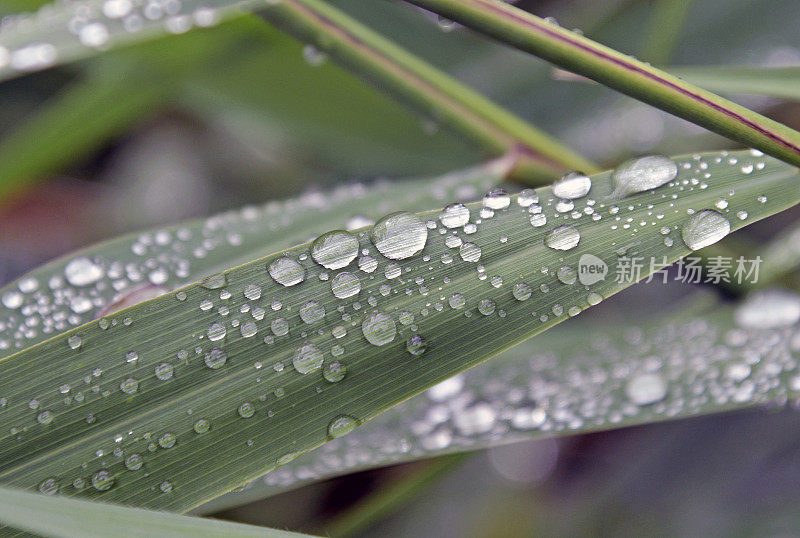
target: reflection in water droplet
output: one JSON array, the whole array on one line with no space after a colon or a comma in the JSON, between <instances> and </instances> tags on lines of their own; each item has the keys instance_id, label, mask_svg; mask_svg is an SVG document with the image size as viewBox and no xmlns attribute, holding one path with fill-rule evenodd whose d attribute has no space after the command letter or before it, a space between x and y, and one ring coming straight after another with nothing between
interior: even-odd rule
<instances>
[{"instance_id":1,"label":"reflection in water droplet","mask_svg":"<svg viewBox=\"0 0 800 538\"><path fill-rule=\"evenodd\" d=\"M443 225L448 228L457 228L465 225L469 221L470 215L470 210L463 204L455 203L446 206L439 216L439 218Z\"/></svg>"},{"instance_id":2,"label":"reflection in water droplet","mask_svg":"<svg viewBox=\"0 0 800 538\"><path fill-rule=\"evenodd\" d=\"M358 420L350 416L344 415L340 415L331 421L328 427L328 435L333 438L339 438L351 432L358 426Z\"/></svg>"},{"instance_id":3,"label":"reflection in water droplet","mask_svg":"<svg viewBox=\"0 0 800 538\"><path fill-rule=\"evenodd\" d=\"M282 257L275 260L269 265L268 270L271 277L278 283L284 286L293 286L302 282L305 278L305 269L296 261L287 257Z\"/></svg>"},{"instance_id":4,"label":"reflection in water droplet","mask_svg":"<svg viewBox=\"0 0 800 538\"><path fill-rule=\"evenodd\" d=\"M343 272L336 275L333 279L331 285L334 296L340 299L347 298L357 294L361 291L361 282L354 274L347 272Z\"/></svg>"},{"instance_id":5,"label":"reflection in water droplet","mask_svg":"<svg viewBox=\"0 0 800 538\"><path fill-rule=\"evenodd\" d=\"M575 247L579 242L581 237L579 232L574 226L560 225L551 231L545 238L545 244L549 247L556 250L569 250Z\"/></svg>"},{"instance_id":6,"label":"reflection in water droplet","mask_svg":"<svg viewBox=\"0 0 800 538\"><path fill-rule=\"evenodd\" d=\"M722 215L716 211L712 210L702 210L691 216L688 221L683 226L681 232L684 243L692 250L697 250L713 244L717 242L729 234L731 229L730 222Z\"/></svg>"},{"instance_id":7,"label":"reflection in water droplet","mask_svg":"<svg viewBox=\"0 0 800 538\"><path fill-rule=\"evenodd\" d=\"M414 214L403 212L399 212L387 216L381 219L374 225L370 235L372 242L380 253L387 258L395 260L406 259L416 254L425 247L428 232L425 223Z\"/></svg>"},{"instance_id":8,"label":"reflection in water droplet","mask_svg":"<svg viewBox=\"0 0 800 538\"><path fill-rule=\"evenodd\" d=\"M366 340L373 345L380 346L387 344L393 341L397 331L395 323L391 317L384 313L379 311L374 311L362 322L362 332Z\"/></svg>"},{"instance_id":9,"label":"reflection in water droplet","mask_svg":"<svg viewBox=\"0 0 800 538\"><path fill-rule=\"evenodd\" d=\"M422 355L426 351L427 347L427 343L424 337L418 334L413 334L408 340L406 344L407 351L411 354L417 356Z\"/></svg>"},{"instance_id":10,"label":"reflection in water droplet","mask_svg":"<svg viewBox=\"0 0 800 538\"><path fill-rule=\"evenodd\" d=\"M671 159L665 156L653 155L632 159L623 163L612 172L611 177L614 189L611 197L621 198L636 193L656 188L676 178L678 171L676 163Z\"/></svg>"},{"instance_id":11,"label":"reflection in water droplet","mask_svg":"<svg viewBox=\"0 0 800 538\"><path fill-rule=\"evenodd\" d=\"M343 231L332 231L318 237L312 244L311 255L314 260L325 268L334 270L345 267L351 263L358 255L359 244L358 240L353 234Z\"/></svg>"},{"instance_id":12,"label":"reflection in water droplet","mask_svg":"<svg viewBox=\"0 0 800 538\"><path fill-rule=\"evenodd\" d=\"M308 374L318 369L322 366L324 358L322 352L313 345L307 344L300 347L295 353L293 360L293 366L300 374Z\"/></svg>"},{"instance_id":13,"label":"reflection in water droplet","mask_svg":"<svg viewBox=\"0 0 800 538\"><path fill-rule=\"evenodd\" d=\"M592 183L590 178L584 174L576 171L572 171L564 175L554 183L552 189L555 196L559 198L571 200L581 198L587 195L592 187Z\"/></svg>"}]
</instances>

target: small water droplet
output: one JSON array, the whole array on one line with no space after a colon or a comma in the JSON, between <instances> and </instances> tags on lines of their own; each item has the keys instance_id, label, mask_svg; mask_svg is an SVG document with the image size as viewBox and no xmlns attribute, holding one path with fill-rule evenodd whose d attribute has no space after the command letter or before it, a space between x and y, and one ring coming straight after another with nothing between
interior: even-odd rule
<instances>
[{"instance_id":1,"label":"small water droplet","mask_svg":"<svg viewBox=\"0 0 800 538\"><path fill-rule=\"evenodd\" d=\"M319 303L315 301L308 301L300 307L299 314L302 320L307 324L313 324L321 320L325 317L325 308Z\"/></svg>"},{"instance_id":2,"label":"small water droplet","mask_svg":"<svg viewBox=\"0 0 800 538\"><path fill-rule=\"evenodd\" d=\"M531 189L523 189L518 195L517 199L517 203L522 207L528 207L538 202L539 201L539 197L535 190Z\"/></svg>"},{"instance_id":3,"label":"small water droplet","mask_svg":"<svg viewBox=\"0 0 800 538\"><path fill-rule=\"evenodd\" d=\"M545 238L545 244L549 247L556 250L569 250L578 245L581 237L579 231L574 226L560 225L551 231Z\"/></svg>"},{"instance_id":4,"label":"small water droplet","mask_svg":"<svg viewBox=\"0 0 800 538\"><path fill-rule=\"evenodd\" d=\"M297 349L293 358L293 365L296 371L302 374L308 374L322 367L324 358L322 352L316 347L310 344L306 344Z\"/></svg>"},{"instance_id":5,"label":"small water droplet","mask_svg":"<svg viewBox=\"0 0 800 538\"><path fill-rule=\"evenodd\" d=\"M358 239L351 233L344 231L332 231L319 236L312 244L311 251L311 255L314 260L325 268L333 270L343 268L350 264L358 255L359 245Z\"/></svg>"},{"instance_id":6,"label":"small water droplet","mask_svg":"<svg viewBox=\"0 0 800 538\"><path fill-rule=\"evenodd\" d=\"M135 471L141 469L143 465L143 460L139 454L134 453L129 455L125 460L125 465L128 470Z\"/></svg>"},{"instance_id":7,"label":"small water droplet","mask_svg":"<svg viewBox=\"0 0 800 538\"><path fill-rule=\"evenodd\" d=\"M324 364L323 371L323 377L329 382L333 383L341 381L346 375L347 369L345 364L340 361L332 361Z\"/></svg>"},{"instance_id":8,"label":"small water droplet","mask_svg":"<svg viewBox=\"0 0 800 538\"><path fill-rule=\"evenodd\" d=\"M69 347L74 350L79 349L82 345L82 338L78 335L72 335L68 337L67 342Z\"/></svg>"},{"instance_id":9,"label":"small water droplet","mask_svg":"<svg viewBox=\"0 0 800 538\"><path fill-rule=\"evenodd\" d=\"M420 356L426 351L427 347L427 343L424 337L418 334L414 334L407 340L406 347L407 351L411 354L415 356Z\"/></svg>"},{"instance_id":10,"label":"small water droplet","mask_svg":"<svg viewBox=\"0 0 800 538\"><path fill-rule=\"evenodd\" d=\"M99 491L107 491L113 486L114 482L114 477L106 470L104 469L99 471L93 475L91 480L94 488Z\"/></svg>"},{"instance_id":11,"label":"small water droplet","mask_svg":"<svg viewBox=\"0 0 800 538\"><path fill-rule=\"evenodd\" d=\"M504 189L496 188L488 192L483 199L483 207L493 210L499 210L508 207L510 203L510 197Z\"/></svg>"},{"instance_id":12,"label":"small water droplet","mask_svg":"<svg viewBox=\"0 0 800 538\"><path fill-rule=\"evenodd\" d=\"M571 267L567 266L561 266L557 271L557 276L558 280L565 284L569 285L574 284L577 280L577 273L575 269Z\"/></svg>"},{"instance_id":13,"label":"small water droplet","mask_svg":"<svg viewBox=\"0 0 800 538\"><path fill-rule=\"evenodd\" d=\"M137 392L139 384L138 380L132 378L128 378L121 382L120 387L123 393L129 394L133 394Z\"/></svg>"},{"instance_id":14,"label":"small water droplet","mask_svg":"<svg viewBox=\"0 0 800 538\"><path fill-rule=\"evenodd\" d=\"M393 319L385 313L379 311L375 311L366 317L362 324L362 332L366 340L370 343L376 346L382 346L393 341L397 332L396 325Z\"/></svg>"},{"instance_id":15,"label":"small water droplet","mask_svg":"<svg viewBox=\"0 0 800 538\"><path fill-rule=\"evenodd\" d=\"M481 248L473 243L469 242L464 242L459 248L459 254L462 260L469 262L477 262L480 258L482 253Z\"/></svg>"},{"instance_id":16,"label":"small water droplet","mask_svg":"<svg viewBox=\"0 0 800 538\"><path fill-rule=\"evenodd\" d=\"M281 257L270 263L268 270L271 277L278 283L287 287L296 285L304 281L305 277L305 270L302 265L293 259L286 257Z\"/></svg>"},{"instance_id":17,"label":"small water droplet","mask_svg":"<svg viewBox=\"0 0 800 538\"><path fill-rule=\"evenodd\" d=\"M553 184L552 190L554 195L559 198L570 200L585 197L591 189L592 185L591 179L581 172L573 171L564 175Z\"/></svg>"},{"instance_id":18,"label":"small water droplet","mask_svg":"<svg viewBox=\"0 0 800 538\"><path fill-rule=\"evenodd\" d=\"M470 214L469 209L464 204L458 203L447 205L439 215L439 219L446 228L457 228L463 226L469 222Z\"/></svg>"},{"instance_id":19,"label":"small water droplet","mask_svg":"<svg viewBox=\"0 0 800 538\"><path fill-rule=\"evenodd\" d=\"M71 285L81 287L92 284L104 277L104 270L99 265L95 263L87 257L80 257L72 260L66 265L64 270L66 279Z\"/></svg>"},{"instance_id":20,"label":"small water droplet","mask_svg":"<svg viewBox=\"0 0 800 538\"><path fill-rule=\"evenodd\" d=\"M211 427L210 421L206 419L199 419L194 423L193 427L194 431L198 434L202 434L208 432Z\"/></svg>"},{"instance_id":21,"label":"small water droplet","mask_svg":"<svg viewBox=\"0 0 800 538\"><path fill-rule=\"evenodd\" d=\"M333 295L337 298L344 299L358 294L361 290L361 283L358 277L351 273L347 272L343 272L336 275L333 279L331 285Z\"/></svg>"},{"instance_id":22,"label":"small water droplet","mask_svg":"<svg viewBox=\"0 0 800 538\"><path fill-rule=\"evenodd\" d=\"M339 438L353 431L359 424L358 420L348 415L341 415L330 421L328 428L328 435L332 438Z\"/></svg>"},{"instance_id":23,"label":"small water droplet","mask_svg":"<svg viewBox=\"0 0 800 538\"><path fill-rule=\"evenodd\" d=\"M205 365L209 368L214 369L218 369L225 365L227 358L226 353L222 350L218 348L214 348L205 354L204 361Z\"/></svg>"},{"instance_id":24,"label":"small water droplet","mask_svg":"<svg viewBox=\"0 0 800 538\"><path fill-rule=\"evenodd\" d=\"M496 306L493 300L485 299L480 301L478 307L478 311L482 314L486 316L490 315L495 312Z\"/></svg>"},{"instance_id":25,"label":"small water droplet","mask_svg":"<svg viewBox=\"0 0 800 538\"><path fill-rule=\"evenodd\" d=\"M637 405L648 405L659 401L665 398L667 393L667 385L663 378L659 375L650 373L636 375L627 382L625 388L625 393L629 400Z\"/></svg>"},{"instance_id":26,"label":"small water droplet","mask_svg":"<svg viewBox=\"0 0 800 538\"><path fill-rule=\"evenodd\" d=\"M218 322L215 322L208 328L207 333L209 340L214 341L218 341L222 339L226 336L226 329L224 325Z\"/></svg>"},{"instance_id":27,"label":"small water droplet","mask_svg":"<svg viewBox=\"0 0 800 538\"><path fill-rule=\"evenodd\" d=\"M532 294L531 288L528 284L524 283L518 283L514 285L512 293L515 298L520 301L524 301L530 298Z\"/></svg>"},{"instance_id":28,"label":"small water droplet","mask_svg":"<svg viewBox=\"0 0 800 538\"><path fill-rule=\"evenodd\" d=\"M176 443L176 437L171 433L165 433L158 439L158 443L162 448L167 449L172 448Z\"/></svg>"},{"instance_id":29,"label":"small water droplet","mask_svg":"<svg viewBox=\"0 0 800 538\"><path fill-rule=\"evenodd\" d=\"M255 408L253 404L249 402L244 402L238 407L237 411L239 415L243 418L249 418L255 415Z\"/></svg>"}]
</instances>

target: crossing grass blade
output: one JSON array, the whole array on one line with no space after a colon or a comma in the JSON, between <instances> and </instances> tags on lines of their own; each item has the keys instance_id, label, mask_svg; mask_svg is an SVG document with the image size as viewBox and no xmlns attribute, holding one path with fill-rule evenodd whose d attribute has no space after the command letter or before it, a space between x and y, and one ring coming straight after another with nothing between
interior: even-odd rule
<instances>
[{"instance_id":1,"label":"crossing grass blade","mask_svg":"<svg viewBox=\"0 0 800 538\"><path fill-rule=\"evenodd\" d=\"M639 165L592 176L589 194L565 203L566 185L524 192L511 197L494 191L481 202L420 213L394 215L369 227L272 254L84 325L4 358L0 387L5 409L0 414L0 481L16 487L55 491L68 496L177 511L190 509L357 427L390 407L602 301L632 283L608 277L586 285L576 282L580 256L595 256L615 276L632 255L669 264L706 243L800 201L796 169L755 151L684 156ZM72 283L94 279L96 268L88 265L72 269ZM657 178L668 183L658 187L648 180Z\"/></svg>"}]
</instances>

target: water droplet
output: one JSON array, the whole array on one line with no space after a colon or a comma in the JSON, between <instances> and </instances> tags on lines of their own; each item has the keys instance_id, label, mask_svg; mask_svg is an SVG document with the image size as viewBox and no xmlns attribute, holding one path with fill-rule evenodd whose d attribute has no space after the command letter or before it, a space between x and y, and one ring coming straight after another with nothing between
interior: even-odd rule
<instances>
[{"instance_id":1,"label":"water droplet","mask_svg":"<svg viewBox=\"0 0 800 538\"><path fill-rule=\"evenodd\" d=\"M172 491L172 484L168 481L164 481L159 486L160 490L164 493L168 493Z\"/></svg>"},{"instance_id":2,"label":"water droplet","mask_svg":"<svg viewBox=\"0 0 800 538\"><path fill-rule=\"evenodd\" d=\"M281 318L277 318L271 322L270 327L272 331L275 336L283 336L287 334L289 330L289 323L285 319Z\"/></svg>"},{"instance_id":3,"label":"water droplet","mask_svg":"<svg viewBox=\"0 0 800 538\"><path fill-rule=\"evenodd\" d=\"M249 300L258 300L261 296L261 289L258 285L252 284L248 284L245 288L243 292L244 296Z\"/></svg>"},{"instance_id":4,"label":"water droplet","mask_svg":"<svg viewBox=\"0 0 800 538\"><path fill-rule=\"evenodd\" d=\"M210 421L206 419L198 419L193 426L194 431L198 434L202 434L208 432L211 426Z\"/></svg>"},{"instance_id":5,"label":"water droplet","mask_svg":"<svg viewBox=\"0 0 800 538\"><path fill-rule=\"evenodd\" d=\"M114 477L106 470L104 469L99 471L93 475L91 480L94 488L99 491L107 491L113 486L114 482Z\"/></svg>"},{"instance_id":6,"label":"water droplet","mask_svg":"<svg viewBox=\"0 0 800 538\"><path fill-rule=\"evenodd\" d=\"M308 301L300 307L299 314L303 321L308 324L312 324L322 320L325 316L325 308L319 303L315 301Z\"/></svg>"},{"instance_id":7,"label":"water droplet","mask_svg":"<svg viewBox=\"0 0 800 538\"><path fill-rule=\"evenodd\" d=\"M125 460L125 464L126 468L132 471L139 470L143 465L143 461L140 455L135 453L128 456Z\"/></svg>"},{"instance_id":8,"label":"water droplet","mask_svg":"<svg viewBox=\"0 0 800 538\"><path fill-rule=\"evenodd\" d=\"M552 190L554 195L559 198L571 200L581 198L587 195L592 187L592 183L590 178L584 174L576 171L572 171L564 175L553 184Z\"/></svg>"},{"instance_id":9,"label":"water droplet","mask_svg":"<svg viewBox=\"0 0 800 538\"><path fill-rule=\"evenodd\" d=\"M353 234L343 231L332 231L319 236L313 243L311 249L311 255L314 260L325 268L333 270L343 268L350 264L358 255L359 245L359 241Z\"/></svg>"},{"instance_id":10,"label":"water droplet","mask_svg":"<svg viewBox=\"0 0 800 538\"><path fill-rule=\"evenodd\" d=\"M625 393L629 400L637 405L645 405L657 402L665 398L667 393L667 385L663 378L656 374L648 373L634 376L627 383L625 387Z\"/></svg>"},{"instance_id":11,"label":"water droplet","mask_svg":"<svg viewBox=\"0 0 800 538\"><path fill-rule=\"evenodd\" d=\"M512 293L515 298L520 301L524 301L530 298L532 294L531 288L528 284L524 283L518 283L514 285Z\"/></svg>"},{"instance_id":12,"label":"water droplet","mask_svg":"<svg viewBox=\"0 0 800 538\"><path fill-rule=\"evenodd\" d=\"M346 375L347 369L345 364L339 360L325 363L323 370L323 377L329 382L333 383L341 381Z\"/></svg>"},{"instance_id":13,"label":"water droplet","mask_svg":"<svg viewBox=\"0 0 800 538\"><path fill-rule=\"evenodd\" d=\"M481 248L473 243L469 242L464 242L459 248L459 254L461 258L465 261L470 262L477 262L480 258L482 253Z\"/></svg>"},{"instance_id":14,"label":"water droplet","mask_svg":"<svg viewBox=\"0 0 800 538\"><path fill-rule=\"evenodd\" d=\"M448 228L457 228L463 226L469 222L470 215L470 211L465 205L458 203L447 205L439 216L439 218L443 225Z\"/></svg>"},{"instance_id":15,"label":"water droplet","mask_svg":"<svg viewBox=\"0 0 800 538\"><path fill-rule=\"evenodd\" d=\"M535 203L539 202L539 197L535 190L531 189L523 189L518 195L517 199L517 203L522 207L528 207Z\"/></svg>"},{"instance_id":16,"label":"water droplet","mask_svg":"<svg viewBox=\"0 0 800 538\"><path fill-rule=\"evenodd\" d=\"M58 492L59 488L59 484L57 479L52 477L43 481L39 486L39 492L45 495L52 495Z\"/></svg>"},{"instance_id":17,"label":"water droplet","mask_svg":"<svg viewBox=\"0 0 800 538\"><path fill-rule=\"evenodd\" d=\"M328 428L328 435L333 438L339 438L353 431L358 425L358 420L350 416L345 415L341 415L330 421Z\"/></svg>"},{"instance_id":18,"label":"water droplet","mask_svg":"<svg viewBox=\"0 0 800 538\"><path fill-rule=\"evenodd\" d=\"M331 282L332 292L336 298L343 299L356 295L361 291L361 283L357 276L348 272L343 272L336 275Z\"/></svg>"},{"instance_id":19,"label":"water droplet","mask_svg":"<svg viewBox=\"0 0 800 538\"><path fill-rule=\"evenodd\" d=\"M372 273L377 269L378 265L378 261L374 258L370 256L366 255L361 257L358 261L358 265L360 270L366 273Z\"/></svg>"},{"instance_id":20,"label":"water droplet","mask_svg":"<svg viewBox=\"0 0 800 538\"><path fill-rule=\"evenodd\" d=\"M731 229L730 222L722 215L716 211L712 210L703 210L692 215L684 225L681 232L684 243L692 250L697 250L713 244L717 242L729 234Z\"/></svg>"},{"instance_id":21,"label":"water droplet","mask_svg":"<svg viewBox=\"0 0 800 538\"><path fill-rule=\"evenodd\" d=\"M248 338L252 337L256 335L258 330L255 322L244 322L240 328L240 332L243 338Z\"/></svg>"},{"instance_id":22,"label":"water droplet","mask_svg":"<svg viewBox=\"0 0 800 538\"><path fill-rule=\"evenodd\" d=\"M243 418L248 418L252 417L255 413L255 408L253 404L249 402L244 402L238 407L237 411L239 415Z\"/></svg>"},{"instance_id":23,"label":"water droplet","mask_svg":"<svg viewBox=\"0 0 800 538\"><path fill-rule=\"evenodd\" d=\"M483 206L492 210L499 210L508 207L510 203L510 197L504 189L496 188L488 192L483 199Z\"/></svg>"},{"instance_id":24,"label":"water droplet","mask_svg":"<svg viewBox=\"0 0 800 538\"><path fill-rule=\"evenodd\" d=\"M162 363L155 367L155 373L156 377L160 380L168 380L173 377L174 369L171 363Z\"/></svg>"},{"instance_id":25,"label":"water droplet","mask_svg":"<svg viewBox=\"0 0 800 538\"><path fill-rule=\"evenodd\" d=\"M456 293L449 297L448 302L451 308L455 309L459 309L464 307L466 302L465 298L460 293Z\"/></svg>"},{"instance_id":26,"label":"water droplet","mask_svg":"<svg viewBox=\"0 0 800 538\"><path fill-rule=\"evenodd\" d=\"M133 378L129 378L121 382L120 387L123 393L129 394L133 394L137 392L139 384L138 380Z\"/></svg>"},{"instance_id":27,"label":"water droplet","mask_svg":"<svg viewBox=\"0 0 800 538\"><path fill-rule=\"evenodd\" d=\"M495 312L496 307L494 301L487 299L483 299L485 300L481 300L478 306L478 311L482 314L486 316L490 315Z\"/></svg>"},{"instance_id":28,"label":"water droplet","mask_svg":"<svg viewBox=\"0 0 800 538\"><path fill-rule=\"evenodd\" d=\"M612 197L621 198L636 193L656 188L676 178L678 171L676 163L668 157L655 155L631 159L624 162L612 172L611 178L615 188Z\"/></svg>"},{"instance_id":29,"label":"water droplet","mask_svg":"<svg viewBox=\"0 0 800 538\"><path fill-rule=\"evenodd\" d=\"M173 433L165 433L158 439L158 443L162 448L167 449L172 448L176 443L176 439Z\"/></svg>"},{"instance_id":30,"label":"water droplet","mask_svg":"<svg viewBox=\"0 0 800 538\"><path fill-rule=\"evenodd\" d=\"M545 238L545 244L549 247L556 250L569 250L575 247L579 242L581 237L579 232L574 226L560 225L551 231Z\"/></svg>"},{"instance_id":31,"label":"water droplet","mask_svg":"<svg viewBox=\"0 0 800 538\"><path fill-rule=\"evenodd\" d=\"M387 344L393 341L397 332L396 325L390 316L380 311L374 311L362 322L362 332L366 340L373 345L380 346Z\"/></svg>"},{"instance_id":32,"label":"water droplet","mask_svg":"<svg viewBox=\"0 0 800 538\"><path fill-rule=\"evenodd\" d=\"M797 323L800 318L800 296L784 290L765 290L765 291L752 294L746 300L735 312L735 320L741 327L753 329L772 329L788 327Z\"/></svg>"},{"instance_id":33,"label":"water droplet","mask_svg":"<svg viewBox=\"0 0 800 538\"><path fill-rule=\"evenodd\" d=\"M426 351L427 347L427 343L424 337L418 334L414 334L407 340L406 347L407 351L411 354L415 356L420 356Z\"/></svg>"},{"instance_id":34,"label":"water droplet","mask_svg":"<svg viewBox=\"0 0 800 538\"><path fill-rule=\"evenodd\" d=\"M577 280L577 274L576 270L571 267L567 266L563 266L558 269L557 274L558 280L565 284L569 285L574 284Z\"/></svg>"},{"instance_id":35,"label":"water droplet","mask_svg":"<svg viewBox=\"0 0 800 538\"><path fill-rule=\"evenodd\" d=\"M302 52L303 58L310 66L315 67L322 65L327 59L327 55L323 52L318 49L314 46L310 44L306 44L303 48Z\"/></svg>"},{"instance_id":36,"label":"water droplet","mask_svg":"<svg viewBox=\"0 0 800 538\"><path fill-rule=\"evenodd\" d=\"M16 309L23 305L24 300L24 296L20 292L13 290L4 293L0 298L0 302L7 308L12 309Z\"/></svg>"},{"instance_id":37,"label":"water droplet","mask_svg":"<svg viewBox=\"0 0 800 538\"><path fill-rule=\"evenodd\" d=\"M220 322L215 322L208 328L207 333L209 340L214 341L218 341L222 339L226 336L226 328Z\"/></svg>"},{"instance_id":38,"label":"water droplet","mask_svg":"<svg viewBox=\"0 0 800 538\"><path fill-rule=\"evenodd\" d=\"M68 337L67 342L69 347L74 350L79 349L82 345L82 340L81 336L77 335L72 335Z\"/></svg>"},{"instance_id":39,"label":"water droplet","mask_svg":"<svg viewBox=\"0 0 800 538\"><path fill-rule=\"evenodd\" d=\"M416 254L424 248L427 241L427 228L425 224L419 217L410 213L401 212L388 215L381 219L373 226L370 236L373 243L379 252L385 257L393 260L406 259Z\"/></svg>"},{"instance_id":40,"label":"water droplet","mask_svg":"<svg viewBox=\"0 0 800 538\"><path fill-rule=\"evenodd\" d=\"M222 350L218 348L214 348L205 354L204 361L205 365L209 368L214 369L218 369L225 365L227 358L226 353Z\"/></svg>"},{"instance_id":41,"label":"water droplet","mask_svg":"<svg viewBox=\"0 0 800 538\"><path fill-rule=\"evenodd\" d=\"M282 257L275 260L269 265L268 270L271 277L278 283L287 287L296 285L304 281L305 277L305 270L302 265L293 259L286 257Z\"/></svg>"},{"instance_id":42,"label":"water droplet","mask_svg":"<svg viewBox=\"0 0 800 538\"><path fill-rule=\"evenodd\" d=\"M296 371L302 374L308 374L320 368L323 364L324 356L315 345L307 344L300 347L295 353L293 360L293 365Z\"/></svg>"},{"instance_id":43,"label":"water droplet","mask_svg":"<svg viewBox=\"0 0 800 538\"><path fill-rule=\"evenodd\" d=\"M531 225L535 227L540 227L546 225L547 219L544 213L538 213L531 215L530 220Z\"/></svg>"}]
</instances>

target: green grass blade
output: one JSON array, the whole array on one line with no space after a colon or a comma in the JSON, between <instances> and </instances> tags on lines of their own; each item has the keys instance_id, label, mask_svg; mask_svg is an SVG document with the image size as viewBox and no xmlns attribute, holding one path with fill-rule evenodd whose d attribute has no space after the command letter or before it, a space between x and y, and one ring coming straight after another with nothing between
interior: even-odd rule
<instances>
[{"instance_id":1,"label":"green grass blade","mask_svg":"<svg viewBox=\"0 0 800 538\"><path fill-rule=\"evenodd\" d=\"M193 536L198 538L247 537L278 538L300 538L307 535L255 526L140 509L60 497L50 497L13 489L0 488L0 522L19 529L45 536L69 538L78 536L89 538L99 538L111 535L132 536Z\"/></svg>"},{"instance_id":2,"label":"green grass blade","mask_svg":"<svg viewBox=\"0 0 800 538\"><path fill-rule=\"evenodd\" d=\"M720 134L748 145L795 165L800 164L800 133L788 127L667 73L568 30L546 21L500 0L408 0L412 3L488 35L502 42L531 53L565 69L586 77Z\"/></svg>"},{"instance_id":3,"label":"green grass blade","mask_svg":"<svg viewBox=\"0 0 800 538\"><path fill-rule=\"evenodd\" d=\"M478 200L479 195L499 183L506 169L503 161L493 163L433 178L412 179L390 182L385 180L341 185L329 192L309 191L297 197L227 212L202 219L134 233L95 245L55 260L36 269L0 288L0 358L4 357L95 319L105 310L118 307L123 300L128 305L200 280L212 274L306 241L332 228L348 229L373 222L384 214L400 210L421 211L458 199ZM86 259L100 270L100 277L95 282L72 285L67 277L71 267L80 266ZM26 323L27 316L36 310L42 322L33 328ZM45 312L37 307L42 301L49 305Z\"/></svg>"},{"instance_id":4,"label":"green grass blade","mask_svg":"<svg viewBox=\"0 0 800 538\"><path fill-rule=\"evenodd\" d=\"M383 413L348 437L336 440L302 456L236 492L227 494L198 509L203 514L278 494L309 483L357 471L538 438L569 435L736 410L795 400L800 392L796 355L800 336L800 298L795 291L767 292L753 294L736 306L717 302L700 308L686 307L644 324L629 319L627 324L597 323L576 320L538 336L507 351L492 361L459 375ZM650 403L632 399L650 378L655 395Z\"/></svg>"},{"instance_id":5,"label":"green grass blade","mask_svg":"<svg viewBox=\"0 0 800 538\"><path fill-rule=\"evenodd\" d=\"M342 251L350 266L325 269L314 262L308 243L237 267L204 281L107 316L4 358L0 389L6 404L0 418L0 481L17 487L40 488L55 483L62 494L176 511L189 509L349 431L392 406L576 314L631 284L611 278L578 286L573 273L581 255L590 254L603 259L614 276L628 254L670 263L690 252L684 240L695 246L721 237L723 219L732 231L800 202L795 169L755 151L680 157L676 162L677 178L657 188L623 196L633 185L605 173L592 177L590 194L565 205L549 188L537 190L538 208L533 205L534 194L490 196L485 203L467 204L471 223L462 229L464 208L440 222L440 210L405 216L400 231L385 221L353 233ZM707 212L726 199L725 214ZM95 276L92 267L77 274Z\"/></svg>"}]
</instances>

